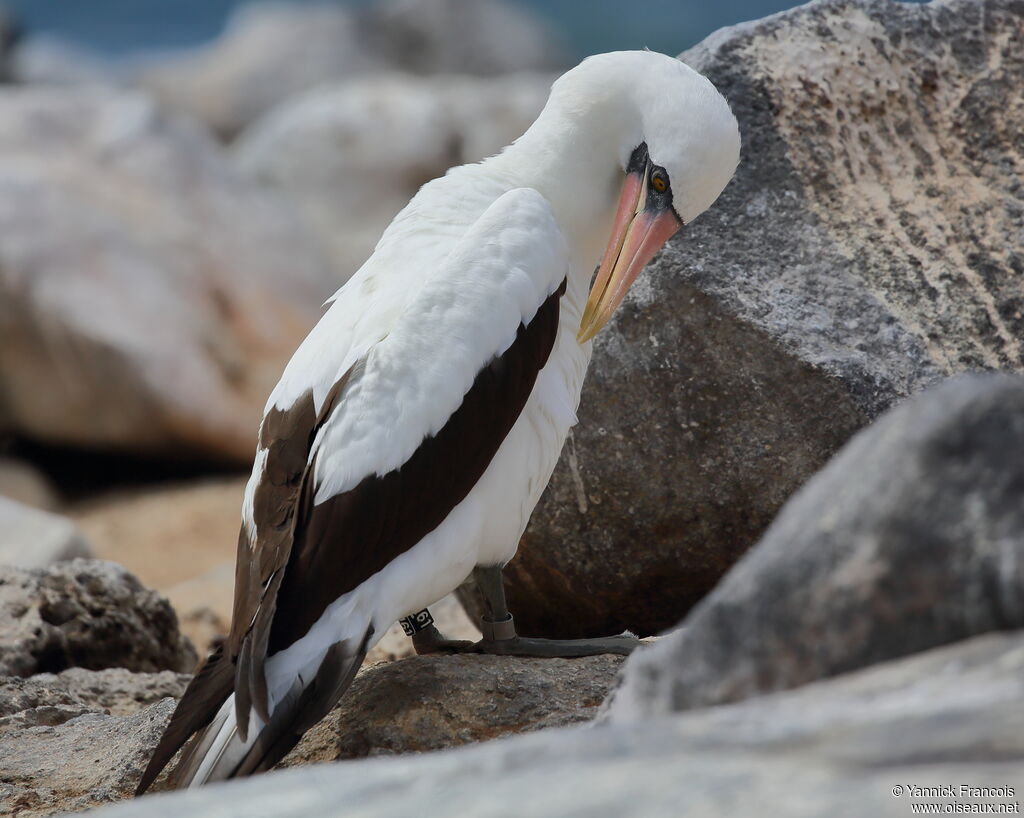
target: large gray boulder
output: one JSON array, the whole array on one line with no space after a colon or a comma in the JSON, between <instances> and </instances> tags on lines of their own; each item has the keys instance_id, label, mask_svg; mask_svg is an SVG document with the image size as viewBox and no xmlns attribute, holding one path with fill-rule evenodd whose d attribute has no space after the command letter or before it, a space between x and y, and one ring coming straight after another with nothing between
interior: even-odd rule
<instances>
[{"instance_id":1,"label":"large gray boulder","mask_svg":"<svg viewBox=\"0 0 1024 818\"><path fill-rule=\"evenodd\" d=\"M145 799L96 811L96 818L235 818L328 818L357 815L367 818L404 818L408 816L587 816L591 818L761 815L784 816L907 816L912 802L1013 803L1019 801L1020 765L1024 755L1024 635L1018 633L977 639L781 694L637 724L566 728L446 752L324 765L258 776L249 780ZM915 797L905 789L896 797L894 787L960 786L1015 788L989 799Z\"/></svg>"},{"instance_id":2,"label":"large gray boulder","mask_svg":"<svg viewBox=\"0 0 1024 818\"><path fill-rule=\"evenodd\" d=\"M526 130L546 102L552 76L532 73L486 78L451 76L420 77L387 72L323 86L278 107L242 134L233 151L241 173L286 195L327 250L341 280L347 280L369 256L386 226L425 182L443 174L450 166L477 161L497 152Z\"/></svg>"},{"instance_id":3,"label":"large gray boulder","mask_svg":"<svg viewBox=\"0 0 1024 818\"><path fill-rule=\"evenodd\" d=\"M1021 368L1024 343L1024 192L1019 177L1024 151L1019 135L1024 124L1024 19L1019 0L956 0L919 4L869 0L826 0L719 32L681 57L712 80L729 100L740 122L744 150L736 178L709 212L681 231L637 284L608 330L598 337L576 427L507 573L508 597L524 634L593 636L629 628L648 634L674 625L761 534L785 500L857 430L895 402L948 374L983 368Z\"/></svg>"},{"instance_id":4,"label":"large gray boulder","mask_svg":"<svg viewBox=\"0 0 1024 818\"><path fill-rule=\"evenodd\" d=\"M337 287L335 277L285 203L234 171L210 136L194 123L169 115L140 94L96 89L0 88L0 431L69 446L251 462L256 428L266 397L298 342L319 317L323 300Z\"/></svg>"},{"instance_id":5,"label":"large gray boulder","mask_svg":"<svg viewBox=\"0 0 1024 818\"><path fill-rule=\"evenodd\" d=\"M90 669L119 668L148 672L164 670L192 671L197 659L194 648L179 632L177 617L165 597L143 587L136 578L116 563L93 560L73 559L34 571L0 565L0 676L30 676L37 673L58 672L75 666Z\"/></svg>"},{"instance_id":6,"label":"large gray boulder","mask_svg":"<svg viewBox=\"0 0 1024 818\"><path fill-rule=\"evenodd\" d=\"M732 701L787 688L990 631L1024 627L1024 413L1024 378L1016 376L964 376L900 405L855 438L787 504L761 540L683 622L679 629L631 657L610 708L611 720L627 721Z\"/></svg>"}]
</instances>

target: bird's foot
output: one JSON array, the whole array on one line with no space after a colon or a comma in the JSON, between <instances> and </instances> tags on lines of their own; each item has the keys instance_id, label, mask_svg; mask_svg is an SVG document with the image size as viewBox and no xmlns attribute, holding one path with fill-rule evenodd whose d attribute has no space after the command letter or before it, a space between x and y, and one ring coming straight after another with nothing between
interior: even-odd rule
<instances>
[{"instance_id":1,"label":"bird's foot","mask_svg":"<svg viewBox=\"0 0 1024 818\"><path fill-rule=\"evenodd\" d=\"M628 655L641 644L638 637L627 635L593 638L558 640L517 636L512 615L508 614L506 618L498 622L492 622L485 617L480 621L484 638L475 644L473 652L513 656L550 658L559 657L577 657L607 654Z\"/></svg>"},{"instance_id":2,"label":"bird's foot","mask_svg":"<svg viewBox=\"0 0 1024 818\"><path fill-rule=\"evenodd\" d=\"M447 639L434 625L430 625L414 634L412 638L414 649L418 655L445 653L475 652L476 643L466 640Z\"/></svg>"},{"instance_id":3,"label":"bird's foot","mask_svg":"<svg viewBox=\"0 0 1024 818\"><path fill-rule=\"evenodd\" d=\"M517 634L512 615L507 613L504 619L495 621L483 616L480 624L483 638L476 642L448 639L436 627L425 611L402 622L404 627L407 623L416 653L420 655L446 653L477 653L510 656L552 658L559 657L567 658L609 654L628 655L642 643L638 638L630 635L564 640L522 637Z\"/></svg>"}]
</instances>

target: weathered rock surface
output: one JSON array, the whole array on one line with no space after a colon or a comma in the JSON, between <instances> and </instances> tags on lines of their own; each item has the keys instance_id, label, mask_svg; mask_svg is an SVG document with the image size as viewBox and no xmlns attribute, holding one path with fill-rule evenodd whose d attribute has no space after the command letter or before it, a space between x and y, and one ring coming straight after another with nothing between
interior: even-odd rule
<instances>
[{"instance_id":1,"label":"weathered rock surface","mask_svg":"<svg viewBox=\"0 0 1024 818\"><path fill-rule=\"evenodd\" d=\"M614 679L622 657L597 657L573 660L548 660L477 656L416 657L363 670L339 706L283 761L283 767L372 754L412 753L484 740L507 734L575 723L592 718ZM165 695L180 696L188 677L180 673L132 674L125 671L75 671L0 681L0 814L21 810L20 815L41 815L84 808L129 796L173 709L173 701L162 700L140 711L140 707Z\"/></svg>"},{"instance_id":2,"label":"weathered rock surface","mask_svg":"<svg viewBox=\"0 0 1024 818\"><path fill-rule=\"evenodd\" d=\"M61 722L0 732L2 759L0 765L0 815L16 815L22 818L80 811L97 805L130 797L174 709L174 700L164 699L146 709L121 717L92 712Z\"/></svg>"},{"instance_id":3,"label":"weathered rock surface","mask_svg":"<svg viewBox=\"0 0 1024 818\"><path fill-rule=\"evenodd\" d=\"M727 95L740 122L744 145L737 177L710 211L680 233L636 285L607 332L598 337L576 428L507 574L509 600L523 633L564 636L609 633L628 627L647 634L672 626L762 533L787 497L860 427L898 400L944 375L979 368L1021 368L1024 343L1024 208L1022 124L1024 120L1024 17L1018 0L953 0L929 5L860 0L827 0L719 32L682 57Z\"/></svg>"},{"instance_id":4,"label":"weathered rock surface","mask_svg":"<svg viewBox=\"0 0 1024 818\"><path fill-rule=\"evenodd\" d=\"M295 346L319 316L322 300L336 288L335 278L285 204L238 175L223 158L218 146L194 124L167 116L141 95L113 91L32 87L3 89L0 95L0 233L0 430L65 445L251 461L255 431L266 397Z\"/></svg>"},{"instance_id":5,"label":"weathered rock surface","mask_svg":"<svg viewBox=\"0 0 1024 818\"><path fill-rule=\"evenodd\" d=\"M187 674L164 671L152 673L137 673L121 668L98 670L71 668L58 674L42 673L27 678L14 676L0 677L0 736L17 728L60 724L79 715L96 712L119 716L128 715L168 697L180 698L191 676Z\"/></svg>"},{"instance_id":6,"label":"weathered rock surface","mask_svg":"<svg viewBox=\"0 0 1024 818\"><path fill-rule=\"evenodd\" d=\"M308 763L377 755L428 751L491 739L502 735L542 729L591 720L606 697L623 657L601 656L578 659L515 659L493 656L454 655L450 656L417 656L373 667L360 674L334 711L308 733L280 766L290 767Z\"/></svg>"},{"instance_id":7,"label":"weathered rock surface","mask_svg":"<svg viewBox=\"0 0 1024 818\"><path fill-rule=\"evenodd\" d=\"M92 556L91 547L72 521L62 516L30 507L0 495L0 566L14 566L25 569L43 568L61 560Z\"/></svg>"},{"instance_id":8,"label":"weathered rock surface","mask_svg":"<svg viewBox=\"0 0 1024 818\"><path fill-rule=\"evenodd\" d=\"M787 688L990 631L1024 627L1024 459L1024 377L981 375L957 378L897 407L855 438L787 504L761 540L683 622L680 629L630 658L611 705L610 718L625 721L742 699Z\"/></svg>"},{"instance_id":9,"label":"weathered rock surface","mask_svg":"<svg viewBox=\"0 0 1024 818\"><path fill-rule=\"evenodd\" d=\"M328 251L342 281L348 278L367 259L385 227L424 182L443 174L450 166L479 160L500 150L525 131L545 104L552 79L550 75L526 74L489 78L381 74L321 87L279 107L244 133L234 149L241 172L286 194Z\"/></svg>"},{"instance_id":10,"label":"weathered rock surface","mask_svg":"<svg viewBox=\"0 0 1024 818\"><path fill-rule=\"evenodd\" d=\"M162 670L191 671L198 659L190 643L179 633L176 615L166 599L142 586L135 577L115 563L76 559L34 571L0 566L0 676L29 676L37 673L58 672L71 667L99 669L116 667L145 672Z\"/></svg>"},{"instance_id":11,"label":"weathered rock surface","mask_svg":"<svg viewBox=\"0 0 1024 818\"><path fill-rule=\"evenodd\" d=\"M803 816L904 816L910 813L909 802L951 800L892 796L895 785L1020 787L1020 766L1024 758L1024 637L1019 633L977 639L782 694L637 724L561 729L443 753L315 766L103 809L96 818L168 818L172 816L265 818L422 815L529 816L723 816L765 814ZM1014 803L1020 794L987 800ZM951 799L983 804L987 799Z\"/></svg>"}]
</instances>

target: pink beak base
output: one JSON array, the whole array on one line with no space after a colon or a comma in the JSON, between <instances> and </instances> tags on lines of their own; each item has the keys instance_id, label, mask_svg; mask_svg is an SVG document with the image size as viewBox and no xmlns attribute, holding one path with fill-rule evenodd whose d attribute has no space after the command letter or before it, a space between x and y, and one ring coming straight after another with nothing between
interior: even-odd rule
<instances>
[{"instance_id":1,"label":"pink beak base","mask_svg":"<svg viewBox=\"0 0 1024 818\"><path fill-rule=\"evenodd\" d=\"M629 174L621 193L611 236L588 299L577 338L581 344L591 340L607 323L644 267L669 238L677 232L681 225L674 212L670 209L655 213L645 210L638 211L638 205L645 197L646 185L639 174Z\"/></svg>"}]
</instances>

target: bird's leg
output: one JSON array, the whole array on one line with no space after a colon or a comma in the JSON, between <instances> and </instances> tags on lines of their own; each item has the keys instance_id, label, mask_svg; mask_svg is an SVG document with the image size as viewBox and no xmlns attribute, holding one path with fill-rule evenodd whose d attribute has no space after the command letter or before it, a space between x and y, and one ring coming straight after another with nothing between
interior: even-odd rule
<instances>
[{"instance_id":1,"label":"bird's leg","mask_svg":"<svg viewBox=\"0 0 1024 818\"><path fill-rule=\"evenodd\" d=\"M417 613L399 620L401 625L406 634L412 638L413 645L417 654L456 652L465 652L474 649L475 643L464 640L454 640L444 637L433 623L429 610L425 609Z\"/></svg>"},{"instance_id":2,"label":"bird's leg","mask_svg":"<svg viewBox=\"0 0 1024 818\"><path fill-rule=\"evenodd\" d=\"M475 568L474 578L485 600L488 611L481 619L482 640L476 644L475 649L479 652L504 655L543 657L575 657L596 655L609 653L627 655L641 643L636 637L623 635L599 638L560 640L521 637L516 634L514 620L507 607L502 578L502 565Z\"/></svg>"}]
</instances>

